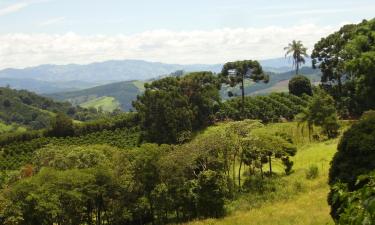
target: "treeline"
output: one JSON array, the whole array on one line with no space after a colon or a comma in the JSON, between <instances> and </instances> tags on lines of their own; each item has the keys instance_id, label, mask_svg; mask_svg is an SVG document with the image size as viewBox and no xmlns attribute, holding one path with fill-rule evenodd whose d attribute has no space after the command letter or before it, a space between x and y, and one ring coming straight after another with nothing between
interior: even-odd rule
<instances>
[{"instance_id":1,"label":"treeline","mask_svg":"<svg viewBox=\"0 0 375 225\"><path fill-rule=\"evenodd\" d=\"M138 147L120 149L108 146L75 146L71 143L54 145L49 145L38 151L30 164L23 167L18 173L9 175L2 183L8 186L0 195L0 224L14 223L19 224L115 224L160 224L184 222L196 218L219 217L225 214L224 203L233 198L237 193L251 191L254 179L262 180L267 176L273 176L272 167L274 162L280 161L284 165L286 174L291 173L293 163L288 159L297 151L287 134L270 134L261 129L263 125L257 121L229 122L223 129L200 136L188 143L180 145L169 145L145 144Z\"/></svg>"}]
</instances>

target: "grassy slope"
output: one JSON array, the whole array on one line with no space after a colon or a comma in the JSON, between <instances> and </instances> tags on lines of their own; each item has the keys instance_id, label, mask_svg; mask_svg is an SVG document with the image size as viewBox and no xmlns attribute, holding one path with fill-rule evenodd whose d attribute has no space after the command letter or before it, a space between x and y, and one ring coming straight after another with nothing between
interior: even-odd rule
<instances>
[{"instance_id":1,"label":"grassy slope","mask_svg":"<svg viewBox=\"0 0 375 225\"><path fill-rule=\"evenodd\" d=\"M90 100L79 105L82 107L87 108L93 107L97 109L101 108L104 111L108 112L112 112L116 109L120 107L120 103L113 97L109 97L106 96L102 97L101 97Z\"/></svg>"},{"instance_id":2,"label":"grassy slope","mask_svg":"<svg viewBox=\"0 0 375 225\"><path fill-rule=\"evenodd\" d=\"M297 154L293 159L295 172L289 176L282 176L276 179L277 181L276 189L273 193L259 194L244 194L240 197L226 206L228 212L227 216L221 219L210 219L188 223L191 225L216 224L261 225L298 225L302 224L307 225L334 224L329 214L329 207L326 200L329 189L327 182L329 163L335 153L337 145L337 140L329 141L318 143L310 143L306 137L298 134L295 123L288 123L286 124L272 124L266 127L265 130L272 130L272 132L283 130L288 133L292 134L299 147ZM310 180L306 180L306 172L310 165L316 165L319 169L319 175L316 179ZM282 167L275 163L274 166L275 171L281 171ZM207 132L213 132L221 126L211 128ZM267 170L267 166L263 169Z\"/></svg>"},{"instance_id":3,"label":"grassy slope","mask_svg":"<svg viewBox=\"0 0 375 225\"><path fill-rule=\"evenodd\" d=\"M131 81L123 81L125 82L120 82L103 85L91 88L78 91L50 94L46 96L48 96L55 99L60 100L68 101L75 105L79 105L88 101L101 97L113 97L121 104L121 108L126 111L132 108L132 101L136 99L137 95L141 93L143 89L141 82Z\"/></svg>"}]
</instances>

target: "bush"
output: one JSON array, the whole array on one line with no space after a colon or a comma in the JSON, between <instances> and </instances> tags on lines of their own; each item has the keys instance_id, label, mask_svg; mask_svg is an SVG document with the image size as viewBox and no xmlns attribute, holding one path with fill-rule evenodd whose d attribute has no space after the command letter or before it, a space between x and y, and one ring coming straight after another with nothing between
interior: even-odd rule
<instances>
[{"instance_id":1,"label":"bush","mask_svg":"<svg viewBox=\"0 0 375 225\"><path fill-rule=\"evenodd\" d=\"M310 80L306 77L301 75L297 75L290 80L288 85L289 91L289 93L298 96L302 96L303 94L312 95L312 88Z\"/></svg>"},{"instance_id":2,"label":"bush","mask_svg":"<svg viewBox=\"0 0 375 225\"><path fill-rule=\"evenodd\" d=\"M348 191L352 192L362 187L354 184L360 175L363 175L375 170L375 112L373 111L367 113L355 124L348 130L343 135L338 146L338 150L331 163L331 167L329 173L329 183L331 186L331 191L328 198L328 201L331 206L331 214L334 219L339 219L339 209L342 203L338 201L334 201L334 196L337 194L334 185L340 182L344 185L347 185Z\"/></svg>"},{"instance_id":3,"label":"bush","mask_svg":"<svg viewBox=\"0 0 375 225\"><path fill-rule=\"evenodd\" d=\"M306 172L306 178L309 179L313 179L317 178L319 174L319 170L317 166L315 165L310 165L307 171Z\"/></svg>"}]
</instances>

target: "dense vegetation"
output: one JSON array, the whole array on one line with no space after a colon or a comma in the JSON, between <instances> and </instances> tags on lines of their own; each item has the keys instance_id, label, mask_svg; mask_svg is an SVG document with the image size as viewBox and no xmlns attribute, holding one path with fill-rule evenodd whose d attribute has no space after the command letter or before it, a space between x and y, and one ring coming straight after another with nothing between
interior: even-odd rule
<instances>
[{"instance_id":1,"label":"dense vegetation","mask_svg":"<svg viewBox=\"0 0 375 225\"><path fill-rule=\"evenodd\" d=\"M322 78L321 76L322 85L334 98L341 115L348 117L361 115L361 113L375 107L375 90L374 92L375 80L373 74L375 67L375 42L374 37L375 23L375 19L367 21L365 20L359 24L352 24L343 26L340 30L320 40L315 46L312 55L313 65L322 71Z\"/></svg>"},{"instance_id":2,"label":"dense vegetation","mask_svg":"<svg viewBox=\"0 0 375 225\"><path fill-rule=\"evenodd\" d=\"M51 119L57 113L62 113L66 114L72 118L78 120L83 121L95 119L101 116L96 111L92 111L78 107L73 107L70 103L56 102L52 100L24 90L19 91L8 88L0 88L0 120L1 120L8 124L14 123L19 124L32 129L39 129L48 127Z\"/></svg>"},{"instance_id":3,"label":"dense vegetation","mask_svg":"<svg viewBox=\"0 0 375 225\"><path fill-rule=\"evenodd\" d=\"M137 100L133 104L138 113L141 120L142 139L149 142L162 143L172 143L183 142L189 139L193 131L195 131L212 123L214 119L213 115L218 108L220 100L219 92L220 84L217 78L210 72L197 72L181 77L169 77L155 81L150 84L145 85L145 91L142 96L138 96Z\"/></svg>"},{"instance_id":4,"label":"dense vegetation","mask_svg":"<svg viewBox=\"0 0 375 225\"><path fill-rule=\"evenodd\" d=\"M244 110L242 113L242 103L241 99L237 98L232 99L225 102L221 105L219 110L216 114L217 119L222 120L232 119L235 120L240 120L241 118L252 119L258 119L264 122L275 122L288 120L292 120L298 113L302 112L303 108L307 106L309 97L308 96L298 97L294 95L283 93L273 93L266 96L244 97Z\"/></svg>"},{"instance_id":5,"label":"dense vegetation","mask_svg":"<svg viewBox=\"0 0 375 225\"><path fill-rule=\"evenodd\" d=\"M40 225L61 224L157 224L180 223L196 219L218 218L232 212L244 204L246 209L253 209L278 200L290 201L301 198L306 192L303 207L313 195L305 189L318 190L326 197L328 186L326 182L328 161L334 154L333 148L342 133L350 123L338 120L349 116L354 118L366 110L374 108L371 101L374 92L373 77L373 20L345 27L316 44L313 54L314 65L322 69L322 85L313 88L306 78L295 76L289 83L290 93L273 93L266 96L246 97L246 82L253 84L259 81L267 82L273 76L268 76L257 61L246 60L226 63L218 76L210 72L180 73L145 84L144 92L132 103L137 112L125 113L88 122L78 123L73 121L74 116L61 109L70 104L52 105L45 109L52 119L46 129L29 132L21 131L0 135L0 163L2 171L0 177L0 224ZM339 224L372 224L374 220L374 179L375 113L369 110L342 135L329 172L329 183L331 190L328 198L333 219ZM305 61L306 49L300 41L293 41L285 50L292 55L297 74L303 72L299 68ZM241 96L221 102L220 89L223 83L241 90ZM12 107L13 102L7 99L2 102L4 107ZM34 99L30 104L23 103L42 112L36 104ZM362 106L354 110L347 108L352 104ZM304 160L299 161L304 154Z\"/></svg>"},{"instance_id":6,"label":"dense vegetation","mask_svg":"<svg viewBox=\"0 0 375 225\"><path fill-rule=\"evenodd\" d=\"M365 114L361 120L350 128L343 136L338 147L338 151L335 155L332 161L332 166L330 170L329 183L334 186L331 190L329 201L332 207L331 215L336 219L341 218L340 214L349 209L345 209L352 206L345 201L355 201L353 200L344 199L340 196L342 193L341 188L349 192L359 192L358 190L368 183L373 186L372 180L361 179L358 183L357 180L363 175L367 175L375 170L375 148L374 150L375 142L375 112L372 111ZM373 203L369 203L371 208Z\"/></svg>"}]
</instances>

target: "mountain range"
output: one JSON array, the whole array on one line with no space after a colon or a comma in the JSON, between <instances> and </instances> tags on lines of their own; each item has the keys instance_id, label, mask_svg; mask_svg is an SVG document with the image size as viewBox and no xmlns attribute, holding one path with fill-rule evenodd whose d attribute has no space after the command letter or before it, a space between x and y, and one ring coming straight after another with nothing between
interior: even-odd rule
<instances>
[{"instance_id":1,"label":"mountain range","mask_svg":"<svg viewBox=\"0 0 375 225\"><path fill-rule=\"evenodd\" d=\"M188 65L174 64L170 64L155 62L149 62L141 60L113 60L109 61L99 62L85 65L72 64L64 65L43 65L21 69L14 69L12 68L0 70L0 86L9 86L15 89L24 89L38 93L53 93L79 90L120 81L143 80L141 81L152 79L164 75L166 75L178 70L184 70L185 72L200 71L211 71L217 73L221 70L223 64L194 64ZM274 58L276 59L261 60L260 62L265 70L275 72L285 72L291 69L290 61L284 58ZM307 64L310 64L308 59Z\"/></svg>"},{"instance_id":2,"label":"mountain range","mask_svg":"<svg viewBox=\"0 0 375 225\"><path fill-rule=\"evenodd\" d=\"M134 80L132 81L125 81L112 83L77 91L55 93L51 94L46 94L46 96L59 101L67 101L75 105L81 105L82 107L107 108L113 110L114 106L117 106L123 110L127 111L132 109L132 101L136 99L137 95L141 94L144 90L144 85L145 81ZM288 80L295 75L295 71L288 71L281 73L267 72L270 76L270 80L267 84L246 82L245 85L245 91L247 95L260 95L275 91L288 91ZM308 67L304 67L299 71L309 78L313 82L319 82L320 78L320 71ZM231 91L235 95L240 95L240 89L237 87L222 86L221 95L223 99L228 99L228 91Z\"/></svg>"}]
</instances>

